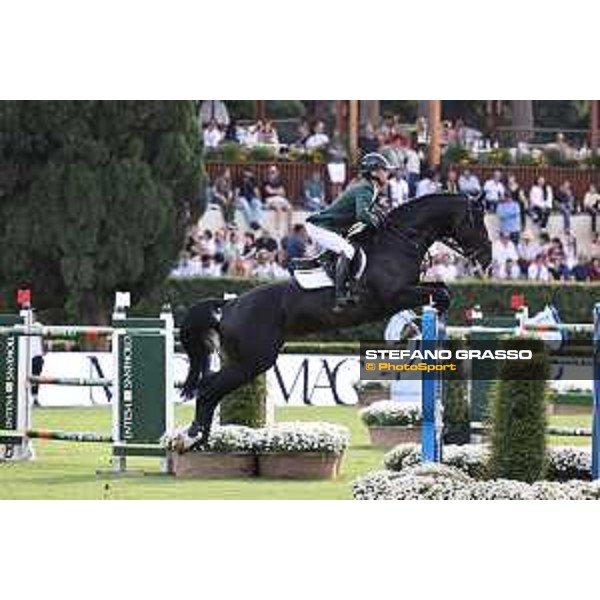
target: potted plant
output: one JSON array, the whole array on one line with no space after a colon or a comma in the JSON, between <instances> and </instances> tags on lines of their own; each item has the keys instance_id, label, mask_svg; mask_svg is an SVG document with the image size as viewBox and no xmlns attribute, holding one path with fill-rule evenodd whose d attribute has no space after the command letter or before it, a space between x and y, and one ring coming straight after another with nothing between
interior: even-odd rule
<instances>
[{"instance_id":1,"label":"potted plant","mask_svg":"<svg viewBox=\"0 0 600 600\"><path fill-rule=\"evenodd\" d=\"M228 425L213 428L208 443L205 447L181 454L176 451L178 434L163 436L162 444L170 451L170 457L172 464L172 472L178 477L218 478L243 477L254 477L257 471L256 456L254 452L254 446L256 430L247 427L235 425Z\"/></svg>"},{"instance_id":2,"label":"potted plant","mask_svg":"<svg viewBox=\"0 0 600 600\"><path fill-rule=\"evenodd\" d=\"M353 386L356 391L359 405L366 406L378 401L390 398L390 386L388 382L374 381L364 381L360 380Z\"/></svg>"},{"instance_id":3,"label":"potted plant","mask_svg":"<svg viewBox=\"0 0 600 600\"><path fill-rule=\"evenodd\" d=\"M343 454L349 444L350 434L346 427L326 422L283 422L257 431L255 446L258 458L258 476L273 478L308 479L335 479L339 474Z\"/></svg>"},{"instance_id":4,"label":"potted plant","mask_svg":"<svg viewBox=\"0 0 600 600\"><path fill-rule=\"evenodd\" d=\"M360 410L359 416L368 428L372 444L388 448L392 447L400 443L417 443L421 441L421 430L422 414L420 406L396 401L386 400L373 403L367 407Z\"/></svg>"}]
</instances>

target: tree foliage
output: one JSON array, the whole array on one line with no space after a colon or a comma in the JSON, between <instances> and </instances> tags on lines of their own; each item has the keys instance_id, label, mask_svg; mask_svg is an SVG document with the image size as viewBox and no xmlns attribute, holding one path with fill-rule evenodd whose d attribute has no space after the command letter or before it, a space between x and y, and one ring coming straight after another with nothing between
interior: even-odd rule
<instances>
[{"instance_id":1,"label":"tree foliage","mask_svg":"<svg viewBox=\"0 0 600 600\"><path fill-rule=\"evenodd\" d=\"M26 285L33 289L35 305L40 308L63 308L69 318L100 322L109 317L114 290L130 290L136 298L147 294L162 283L182 247L187 221L199 215L202 174L198 127L193 102L114 101L0 102L0 286L7 290Z\"/></svg>"}]
</instances>

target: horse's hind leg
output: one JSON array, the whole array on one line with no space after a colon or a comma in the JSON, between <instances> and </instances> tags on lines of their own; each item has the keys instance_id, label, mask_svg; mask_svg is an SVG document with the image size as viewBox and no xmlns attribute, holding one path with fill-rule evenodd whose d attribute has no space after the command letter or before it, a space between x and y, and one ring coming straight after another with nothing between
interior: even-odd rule
<instances>
[{"instance_id":1,"label":"horse's hind leg","mask_svg":"<svg viewBox=\"0 0 600 600\"><path fill-rule=\"evenodd\" d=\"M252 380L259 373L260 369L237 363L229 363L220 372L211 374L199 391L197 398L195 419L188 432L191 437L195 437L201 432L202 436L198 443L204 443L208 440L215 411L219 403L227 394Z\"/></svg>"}]
</instances>

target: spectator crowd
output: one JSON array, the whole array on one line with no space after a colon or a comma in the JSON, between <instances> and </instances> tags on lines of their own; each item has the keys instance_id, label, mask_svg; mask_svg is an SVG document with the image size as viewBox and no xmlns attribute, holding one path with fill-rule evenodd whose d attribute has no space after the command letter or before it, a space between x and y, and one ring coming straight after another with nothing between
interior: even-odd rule
<instances>
[{"instance_id":1,"label":"spectator crowd","mask_svg":"<svg viewBox=\"0 0 600 600\"><path fill-rule=\"evenodd\" d=\"M388 207L393 208L417 197L442 191L483 197L487 213L495 216L498 232L493 243L493 261L491 276L498 279L548 281L553 280L600 281L600 242L597 231L597 217L600 211L600 194L593 184L582 197L576 197L569 181L565 180L554 189L542 176L526 189L514 175L497 170L483 182L471 168L428 169L424 160L428 140L426 120L418 121L413 135L407 135L396 119L389 118L377 128L367 123L359 140L361 153L381 151L396 168L387 187ZM180 261L172 275L181 277L227 275L276 279L289 277L291 260L317 253L302 224L291 226L294 209L301 214L317 211L327 206L346 185L345 154L335 137L328 134L322 121L316 121L311 128L305 123L300 123L297 140L290 146L306 150L322 149L328 152L327 182L320 167L313 170L296 197L290 197L285 180L277 165L270 165L261 181L248 165L234 181L229 168L225 168L210 184L208 191L210 204L222 211L224 227L211 231L192 227ZM271 122L266 121L244 128L231 121L224 132L214 120L204 128L204 145L211 148L225 140L247 145L258 144L280 146L277 131ZM460 257L443 245L436 245L430 252L428 262L423 268L427 278L449 280L471 276L470 266ZM572 215L588 214L593 240L586 253L578 251L577 239L572 230ZM477 132L457 122L454 127L445 127L445 141L476 145L482 140ZM548 221L552 213L560 215L562 231L553 237L548 234ZM273 213L272 232L266 228L265 214L268 210ZM245 234L236 225L236 210L243 218Z\"/></svg>"}]
</instances>

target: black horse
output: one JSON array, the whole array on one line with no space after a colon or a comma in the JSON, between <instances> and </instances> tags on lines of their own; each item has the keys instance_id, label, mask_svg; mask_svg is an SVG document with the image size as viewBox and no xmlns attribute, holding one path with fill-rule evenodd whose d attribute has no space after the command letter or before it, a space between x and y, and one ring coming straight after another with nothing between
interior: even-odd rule
<instances>
[{"instance_id":1,"label":"black horse","mask_svg":"<svg viewBox=\"0 0 600 600\"><path fill-rule=\"evenodd\" d=\"M382 227L372 232L361 244L368 258L366 270L358 283L357 301L339 313L333 311L334 293L332 288L305 290L293 279L258 287L231 301L206 300L192 306L181 326L181 342L190 359L190 368L181 394L188 398L197 397L195 418L187 433L189 440L202 434L194 445L204 443L208 438L215 408L225 395L253 379L273 365L285 341L310 332L341 328L382 319L404 309L419 307L432 301L443 309L449 302L449 295L445 284L419 284L421 264L430 246L436 241L443 241L485 269L491 261L491 245L484 222L484 210L481 202L459 194L436 194L414 200L389 212ZM227 360L219 372L208 372L209 355L220 343Z\"/></svg>"}]
</instances>

